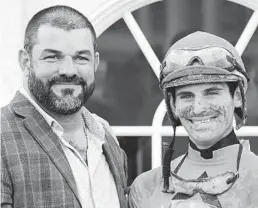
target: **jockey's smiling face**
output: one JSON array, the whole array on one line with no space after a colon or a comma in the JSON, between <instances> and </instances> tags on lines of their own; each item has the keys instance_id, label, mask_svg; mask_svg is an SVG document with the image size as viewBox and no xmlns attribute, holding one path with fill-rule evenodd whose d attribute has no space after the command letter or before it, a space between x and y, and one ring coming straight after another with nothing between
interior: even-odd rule
<instances>
[{"instance_id":1,"label":"jockey's smiling face","mask_svg":"<svg viewBox=\"0 0 258 208\"><path fill-rule=\"evenodd\" d=\"M180 120L182 124L188 133L191 141L196 144L198 148L203 149L209 148L221 139L226 136L231 132L233 123L234 111L235 107L241 107L241 97L238 88L232 96L230 93L229 86L225 83L206 83L204 84L187 85L185 86L175 88L175 102L170 104L174 106L174 113Z\"/></svg>"}]
</instances>

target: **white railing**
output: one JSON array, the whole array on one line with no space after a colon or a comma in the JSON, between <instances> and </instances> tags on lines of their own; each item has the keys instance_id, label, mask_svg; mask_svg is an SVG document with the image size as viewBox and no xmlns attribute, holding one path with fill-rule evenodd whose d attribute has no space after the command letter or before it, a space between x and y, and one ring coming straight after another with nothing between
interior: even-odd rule
<instances>
[{"instance_id":1,"label":"white railing","mask_svg":"<svg viewBox=\"0 0 258 208\"><path fill-rule=\"evenodd\" d=\"M173 128L170 126L163 126L160 128L156 128L152 126L112 126L112 128L116 136L120 136L137 137L151 136L153 135L158 131L161 136L172 136L173 134ZM256 126L245 126L235 132L237 136L242 137L257 137L258 127ZM177 127L176 134L176 136L182 137L183 136L188 136L188 135L185 129L181 126ZM157 147L156 145L155 148Z\"/></svg>"}]
</instances>

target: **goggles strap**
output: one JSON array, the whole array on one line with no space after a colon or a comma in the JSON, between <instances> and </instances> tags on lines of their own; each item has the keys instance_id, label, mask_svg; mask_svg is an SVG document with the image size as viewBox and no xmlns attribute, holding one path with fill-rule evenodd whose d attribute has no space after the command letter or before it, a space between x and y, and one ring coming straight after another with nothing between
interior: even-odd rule
<instances>
[{"instance_id":1,"label":"goggles strap","mask_svg":"<svg viewBox=\"0 0 258 208\"><path fill-rule=\"evenodd\" d=\"M242 117L240 123L236 126L236 130L240 129L244 124L245 126L245 124L247 120L247 114L246 99L246 95L245 97L243 82L241 81L239 81L239 87L241 95L242 103Z\"/></svg>"}]
</instances>

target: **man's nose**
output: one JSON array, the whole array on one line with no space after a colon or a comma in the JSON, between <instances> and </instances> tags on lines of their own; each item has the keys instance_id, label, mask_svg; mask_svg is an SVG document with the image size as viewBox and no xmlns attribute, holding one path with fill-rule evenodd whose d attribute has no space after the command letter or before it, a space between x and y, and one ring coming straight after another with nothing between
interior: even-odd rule
<instances>
[{"instance_id":1,"label":"man's nose","mask_svg":"<svg viewBox=\"0 0 258 208\"><path fill-rule=\"evenodd\" d=\"M196 97L193 104L193 110L194 114L195 114L197 115L202 113L206 111L205 104L205 102L201 99L197 97Z\"/></svg>"},{"instance_id":2,"label":"man's nose","mask_svg":"<svg viewBox=\"0 0 258 208\"><path fill-rule=\"evenodd\" d=\"M78 71L75 65L71 56L65 56L62 61L61 66L59 68L59 74L61 75L65 75L69 76L69 77L77 74L78 72Z\"/></svg>"}]
</instances>

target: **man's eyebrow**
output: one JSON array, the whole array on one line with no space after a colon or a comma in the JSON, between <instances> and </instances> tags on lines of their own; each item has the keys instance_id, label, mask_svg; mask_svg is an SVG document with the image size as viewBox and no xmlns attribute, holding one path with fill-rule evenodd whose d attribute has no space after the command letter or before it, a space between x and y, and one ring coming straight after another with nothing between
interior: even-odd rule
<instances>
[{"instance_id":1,"label":"man's eyebrow","mask_svg":"<svg viewBox=\"0 0 258 208\"><path fill-rule=\"evenodd\" d=\"M58 50L52 49L47 49L49 48L45 49L44 48L43 53L49 53L58 54L62 54L62 52ZM92 54L90 50L82 50L78 51L74 54L79 55L84 54L91 55Z\"/></svg>"},{"instance_id":2,"label":"man's eyebrow","mask_svg":"<svg viewBox=\"0 0 258 208\"><path fill-rule=\"evenodd\" d=\"M176 96L184 95L188 94L186 95L190 94L194 94L190 91L181 91L177 93L176 92Z\"/></svg>"},{"instance_id":3,"label":"man's eyebrow","mask_svg":"<svg viewBox=\"0 0 258 208\"><path fill-rule=\"evenodd\" d=\"M217 86L213 86L215 87L211 87L204 90L204 92L215 91L219 91L223 90L223 89Z\"/></svg>"},{"instance_id":4,"label":"man's eyebrow","mask_svg":"<svg viewBox=\"0 0 258 208\"><path fill-rule=\"evenodd\" d=\"M91 57L92 54L90 50L79 50L81 51L77 51L76 54L76 55L87 54L85 55L90 55Z\"/></svg>"},{"instance_id":5,"label":"man's eyebrow","mask_svg":"<svg viewBox=\"0 0 258 208\"><path fill-rule=\"evenodd\" d=\"M45 49L44 48L43 53L51 53L58 54L62 54L62 52L54 49L47 49L49 48Z\"/></svg>"},{"instance_id":6,"label":"man's eyebrow","mask_svg":"<svg viewBox=\"0 0 258 208\"><path fill-rule=\"evenodd\" d=\"M206 92L215 91L219 91L224 90L222 88L217 86L213 86L213 87L208 88L203 91ZM176 92L176 96L184 95L188 94L186 95L190 94L194 94L190 91L182 91L184 90L180 91L177 93Z\"/></svg>"}]
</instances>

